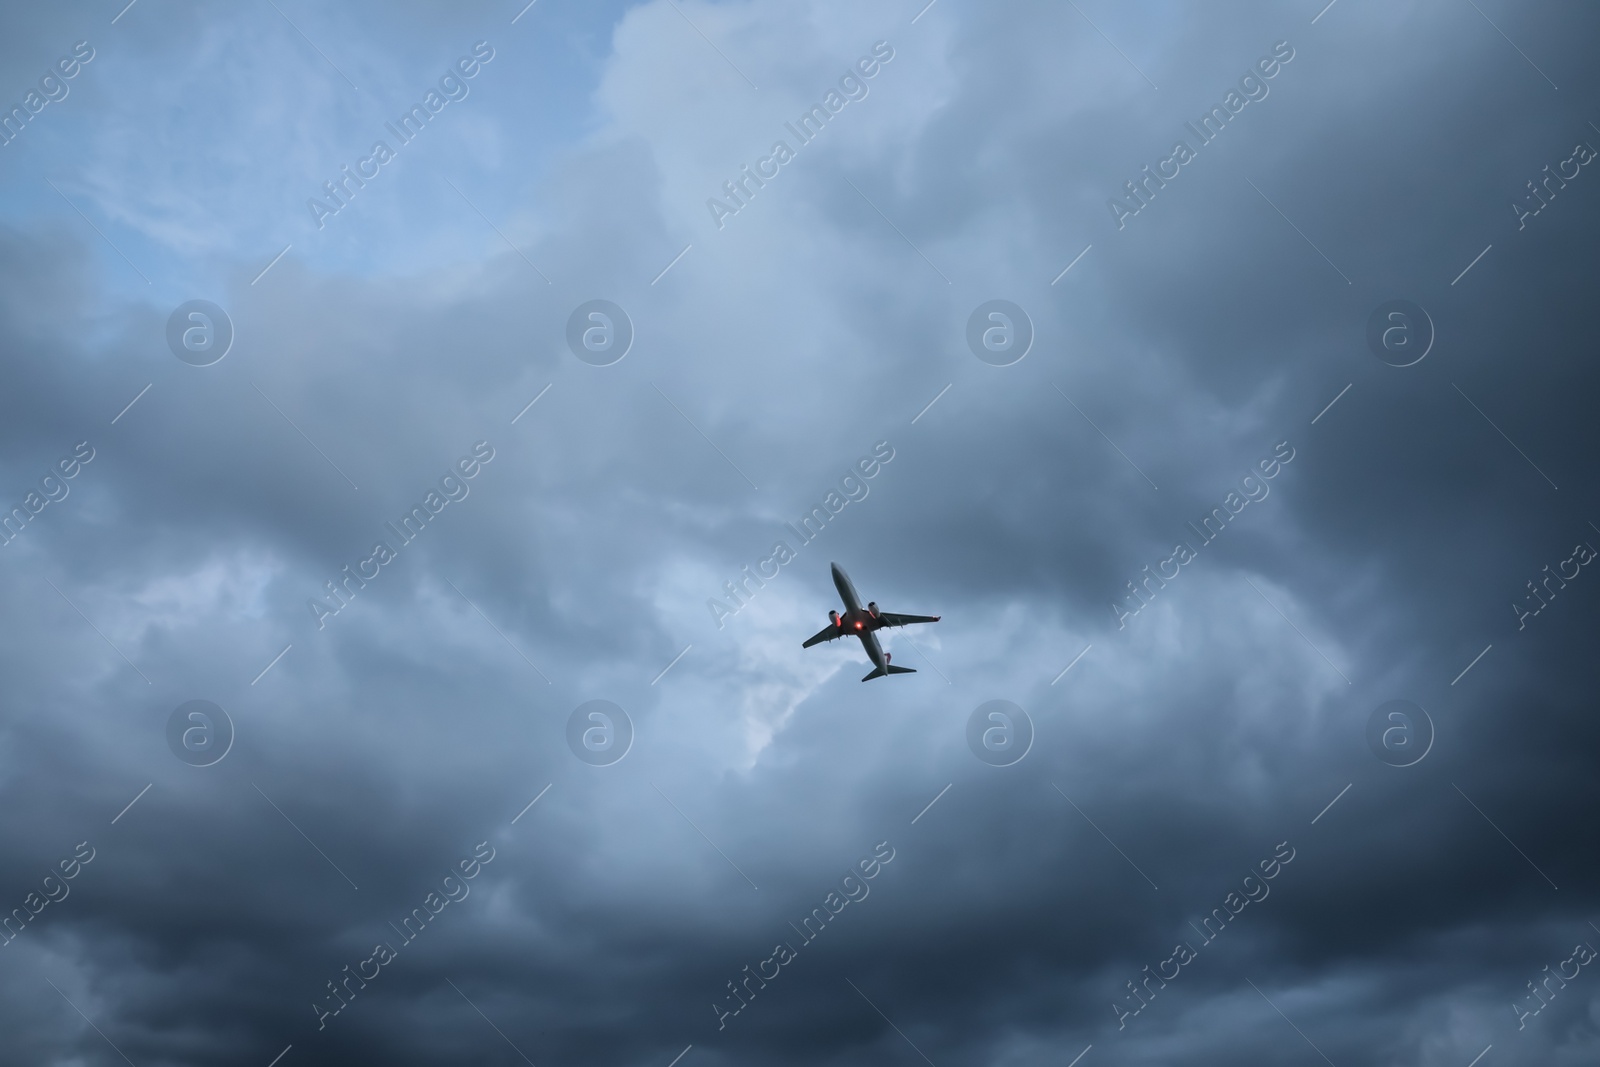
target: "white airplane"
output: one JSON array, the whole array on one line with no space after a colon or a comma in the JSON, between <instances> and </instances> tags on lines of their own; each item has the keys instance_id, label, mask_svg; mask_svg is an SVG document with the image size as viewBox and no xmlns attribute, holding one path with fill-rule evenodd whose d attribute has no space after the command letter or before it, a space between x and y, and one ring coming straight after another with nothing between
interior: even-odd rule
<instances>
[{"instance_id":1,"label":"white airplane","mask_svg":"<svg viewBox=\"0 0 1600 1067\"><path fill-rule=\"evenodd\" d=\"M830 624L802 644L804 648L845 636L853 635L858 637L875 667L862 681L902 673L915 673L914 669L890 665L890 655L883 651L875 635L877 629L940 621L940 616L909 615L880 612L875 602L868 602L864 609L851 581L836 562L831 565L834 582L847 610L843 614L829 610Z\"/></svg>"}]
</instances>

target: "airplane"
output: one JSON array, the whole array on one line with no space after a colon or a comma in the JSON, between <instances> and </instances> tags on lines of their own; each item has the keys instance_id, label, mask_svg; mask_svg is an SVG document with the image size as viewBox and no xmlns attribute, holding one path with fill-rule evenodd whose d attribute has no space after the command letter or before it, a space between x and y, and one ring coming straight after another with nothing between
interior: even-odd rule
<instances>
[{"instance_id":1,"label":"airplane","mask_svg":"<svg viewBox=\"0 0 1600 1067\"><path fill-rule=\"evenodd\" d=\"M892 674L915 673L915 669L891 665L890 654L883 652L874 632L885 627L896 627L919 623L939 622L940 616L909 615L880 612L875 602L868 602L864 609L850 579L836 562L831 566L833 579L846 608L843 614L829 610L830 625L802 643L804 648L849 635L858 637L876 668L862 678L862 682Z\"/></svg>"}]
</instances>

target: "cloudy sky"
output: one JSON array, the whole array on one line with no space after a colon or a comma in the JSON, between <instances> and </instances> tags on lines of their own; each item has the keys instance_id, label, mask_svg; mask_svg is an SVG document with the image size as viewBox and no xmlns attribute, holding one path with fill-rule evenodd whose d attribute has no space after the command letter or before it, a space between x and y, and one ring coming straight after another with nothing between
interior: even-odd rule
<instances>
[{"instance_id":1,"label":"cloudy sky","mask_svg":"<svg viewBox=\"0 0 1600 1067\"><path fill-rule=\"evenodd\" d=\"M940 0L543 0L452 4L75 0L0 15L0 626L1 1059L21 1064L948 1065L1580 1065L1600 1057L1594 699L1600 606L1594 287L1600 226L1598 15L1504 0L1205 4ZM860 647L799 647L837 606L830 561L887 610L944 617L884 641L907 675L863 685Z\"/></svg>"}]
</instances>

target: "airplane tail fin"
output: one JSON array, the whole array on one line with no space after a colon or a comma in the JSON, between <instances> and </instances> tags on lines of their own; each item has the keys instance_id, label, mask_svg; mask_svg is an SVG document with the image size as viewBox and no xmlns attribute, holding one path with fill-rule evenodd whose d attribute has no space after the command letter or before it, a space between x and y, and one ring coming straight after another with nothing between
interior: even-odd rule
<instances>
[{"instance_id":1,"label":"airplane tail fin","mask_svg":"<svg viewBox=\"0 0 1600 1067\"><path fill-rule=\"evenodd\" d=\"M862 682L891 674L916 673L915 669L896 666L891 664L886 667L878 667L862 678Z\"/></svg>"}]
</instances>

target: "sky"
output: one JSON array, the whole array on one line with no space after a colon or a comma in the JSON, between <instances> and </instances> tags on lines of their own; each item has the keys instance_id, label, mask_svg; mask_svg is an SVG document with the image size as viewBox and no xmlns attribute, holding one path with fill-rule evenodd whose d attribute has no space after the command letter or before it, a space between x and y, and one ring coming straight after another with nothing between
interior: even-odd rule
<instances>
[{"instance_id":1,"label":"sky","mask_svg":"<svg viewBox=\"0 0 1600 1067\"><path fill-rule=\"evenodd\" d=\"M1600 1054L1594 716L1600 602L1594 286L1600 217L1599 13L1550 4L888 0L374 3L75 0L0 13L0 885L0 1060L76 1067L235 1064L996 1065L1591 1065ZM800 647L841 606L830 563L884 610L941 618L881 635L902 675L871 681L859 642Z\"/></svg>"}]
</instances>

